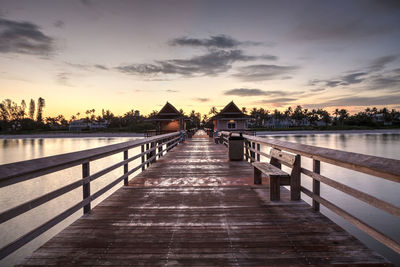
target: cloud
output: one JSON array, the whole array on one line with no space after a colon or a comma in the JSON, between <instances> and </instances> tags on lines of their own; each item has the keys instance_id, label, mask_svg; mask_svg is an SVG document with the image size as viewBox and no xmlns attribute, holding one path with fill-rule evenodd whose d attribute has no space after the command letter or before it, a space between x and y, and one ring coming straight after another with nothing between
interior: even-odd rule
<instances>
[{"instance_id":1,"label":"cloud","mask_svg":"<svg viewBox=\"0 0 400 267\"><path fill-rule=\"evenodd\" d=\"M270 105L274 107L279 107L287 105L288 103L289 102L297 100L297 98L283 97L277 97L279 98L274 98L264 99L252 102L252 104L259 105Z\"/></svg>"},{"instance_id":2,"label":"cloud","mask_svg":"<svg viewBox=\"0 0 400 267\"><path fill-rule=\"evenodd\" d=\"M292 92L292 91L272 90L263 90L259 89L239 88L234 88L236 89L231 89L224 92L224 95L246 96L276 96L299 95L304 93L304 91Z\"/></svg>"},{"instance_id":3,"label":"cloud","mask_svg":"<svg viewBox=\"0 0 400 267\"><path fill-rule=\"evenodd\" d=\"M252 65L241 67L239 69L239 73L233 74L233 76L240 79L244 81L255 81L268 80L278 78L283 75L286 75L295 71L300 68L296 66L286 66L272 65L260 64L258 65Z\"/></svg>"},{"instance_id":4,"label":"cloud","mask_svg":"<svg viewBox=\"0 0 400 267\"><path fill-rule=\"evenodd\" d=\"M394 55L393 55L390 55L386 56L380 57L376 59L372 62L368 68L370 70L374 72L379 71L383 69L384 69L387 64L392 62L396 60L399 57Z\"/></svg>"},{"instance_id":5,"label":"cloud","mask_svg":"<svg viewBox=\"0 0 400 267\"><path fill-rule=\"evenodd\" d=\"M108 70L108 68L106 66L98 64L94 65L95 68L103 70Z\"/></svg>"},{"instance_id":6,"label":"cloud","mask_svg":"<svg viewBox=\"0 0 400 267\"><path fill-rule=\"evenodd\" d=\"M368 75L368 73L364 72L357 72L359 73L354 73L346 75L342 77L343 82L342 83L343 85L347 85L360 83L366 79L364 78L360 78L366 75Z\"/></svg>"},{"instance_id":7,"label":"cloud","mask_svg":"<svg viewBox=\"0 0 400 267\"><path fill-rule=\"evenodd\" d=\"M230 48L228 49L234 48L240 45L259 45L263 43L258 42L248 41L242 42L235 39L227 35L222 34L220 35L211 36L208 38L203 39L195 38L190 38L185 36L178 38L173 39L168 43L173 46L185 46L196 47L217 48L223 49Z\"/></svg>"},{"instance_id":8,"label":"cloud","mask_svg":"<svg viewBox=\"0 0 400 267\"><path fill-rule=\"evenodd\" d=\"M393 55L388 55L386 56L378 57L371 62L360 70L349 74L343 75L338 78L334 78L325 80L320 80L316 79L309 81L308 85L313 86L323 86L330 87L345 86L362 83L366 84L365 89L370 90L383 90L389 88L393 88L400 87L400 69L395 69L391 71L386 71L385 74L380 74L379 71L385 69L387 64L391 63L397 60L399 56Z\"/></svg>"},{"instance_id":9,"label":"cloud","mask_svg":"<svg viewBox=\"0 0 400 267\"><path fill-rule=\"evenodd\" d=\"M333 81L326 80L328 81L324 81L326 86L331 87L335 87L341 84L343 82L339 80L331 80Z\"/></svg>"},{"instance_id":10,"label":"cloud","mask_svg":"<svg viewBox=\"0 0 400 267\"><path fill-rule=\"evenodd\" d=\"M245 55L242 50L217 50L211 51L203 55L197 56L187 59L174 59L161 61L157 61L153 64L135 64L120 66L115 69L127 74L151 76L162 74L176 74L185 76L202 75L216 75L219 73L225 72L231 68L232 63L239 61L250 61L258 59L258 57Z\"/></svg>"},{"instance_id":11,"label":"cloud","mask_svg":"<svg viewBox=\"0 0 400 267\"><path fill-rule=\"evenodd\" d=\"M278 90L269 90L267 91L259 89L238 88L237 88L233 89L231 89L224 92L224 95L246 96L274 96L278 95L281 96L297 94L301 94L304 92L290 92Z\"/></svg>"},{"instance_id":12,"label":"cloud","mask_svg":"<svg viewBox=\"0 0 400 267\"><path fill-rule=\"evenodd\" d=\"M70 79L71 73L65 72L61 72L56 75L56 79L59 84L66 86L73 86L70 83Z\"/></svg>"},{"instance_id":13,"label":"cloud","mask_svg":"<svg viewBox=\"0 0 400 267\"><path fill-rule=\"evenodd\" d=\"M368 89L370 90L374 90L391 89L389 88L400 90L400 73L396 72L396 70L395 69L392 73L384 74L386 75L381 74L375 75L369 80L369 84Z\"/></svg>"},{"instance_id":14,"label":"cloud","mask_svg":"<svg viewBox=\"0 0 400 267\"><path fill-rule=\"evenodd\" d=\"M245 96L256 96L265 95L266 93L266 92L260 89L254 89L240 88L236 88L238 89L233 89L225 91L224 94L227 95Z\"/></svg>"},{"instance_id":15,"label":"cloud","mask_svg":"<svg viewBox=\"0 0 400 267\"><path fill-rule=\"evenodd\" d=\"M364 97L360 96L346 97L339 98L325 102L320 104L320 106L330 107L331 106L363 106L384 105L393 105L400 104L400 94L395 94L397 95L388 95L372 97Z\"/></svg>"},{"instance_id":16,"label":"cloud","mask_svg":"<svg viewBox=\"0 0 400 267\"><path fill-rule=\"evenodd\" d=\"M0 17L0 53L16 53L36 55L49 55L53 50L53 39L42 32L38 26L32 23L28 22L21 22L4 19Z\"/></svg>"},{"instance_id":17,"label":"cloud","mask_svg":"<svg viewBox=\"0 0 400 267\"><path fill-rule=\"evenodd\" d=\"M194 101L202 102L206 102L210 101L210 98L193 98Z\"/></svg>"},{"instance_id":18,"label":"cloud","mask_svg":"<svg viewBox=\"0 0 400 267\"><path fill-rule=\"evenodd\" d=\"M314 88L316 89L312 89L309 91L314 92L321 92L327 90L324 88Z\"/></svg>"},{"instance_id":19,"label":"cloud","mask_svg":"<svg viewBox=\"0 0 400 267\"><path fill-rule=\"evenodd\" d=\"M60 20L56 20L58 21L55 21L53 25L57 28L64 28L65 26L65 25L64 21Z\"/></svg>"},{"instance_id":20,"label":"cloud","mask_svg":"<svg viewBox=\"0 0 400 267\"><path fill-rule=\"evenodd\" d=\"M179 92L179 90L174 90L168 89L164 91L168 92L173 93Z\"/></svg>"}]
</instances>

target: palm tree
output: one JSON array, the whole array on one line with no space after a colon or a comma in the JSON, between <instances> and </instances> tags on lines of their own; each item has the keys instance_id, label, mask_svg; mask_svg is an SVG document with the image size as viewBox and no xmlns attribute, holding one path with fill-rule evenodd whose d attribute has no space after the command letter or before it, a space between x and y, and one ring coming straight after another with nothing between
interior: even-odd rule
<instances>
[{"instance_id":1,"label":"palm tree","mask_svg":"<svg viewBox=\"0 0 400 267\"><path fill-rule=\"evenodd\" d=\"M25 100L22 100L21 103L21 112L22 118L24 118L26 114L25 109L26 111L26 105Z\"/></svg>"},{"instance_id":2,"label":"palm tree","mask_svg":"<svg viewBox=\"0 0 400 267\"><path fill-rule=\"evenodd\" d=\"M40 96L38 100L37 115L37 122L42 122L43 108L44 110L45 104L45 99L41 97Z\"/></svg>"},{"instance_id":3,"label":"palm tree","mask_svg":"<svg viewBox=\"0 0 400 267\"><path fill-rule=\"evenodd\" d=\"M242 111L244 114L248 114L246 113L248 112L246 107L242 107Z\"/></svg>"},{"instance_id":4,"label":"palm tree","mask_svg":"<svg viewBox=\"0 0 400 267\"><path fill-rule=\"evenodd\" d=\"M218 112L215 106L212 106L209 112L210 115L214 115L218 114Z\"/></svg>"},{"instance_id":5,"label":"palm tree","mask_svg":"<svg viewBox=\"0 0 400 267\"><path fill-rule=\"evenodd\" d=\"M348 118L349 114L346 109L342 109L338 112L339 114L339 120L341 124L342 128L344 124L344 121Z\"/></svg>"},{"instance_id":6,"label":"palm tree","mask_svg":"<svg viewBox=\"0 0 400 267\"><path fill-rule=\"evenodd\" d=\"M29 110L29 115L30 119L34 120L32 119L34 119L35 106L35 102L32 98L30 101Z\"/></svg>"}]
</instances>

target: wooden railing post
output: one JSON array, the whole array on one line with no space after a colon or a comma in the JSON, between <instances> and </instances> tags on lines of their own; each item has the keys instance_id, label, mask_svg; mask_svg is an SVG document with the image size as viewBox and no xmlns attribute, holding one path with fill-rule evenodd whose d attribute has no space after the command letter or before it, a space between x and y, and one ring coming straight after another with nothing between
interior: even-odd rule
<instances>
[{"instance_id":1,"label":"wooden railing post","mask_svg":"<svg viewBox=\"0 0 400 267\"><path fill-rule=\"evenodd\" d=\"M146 153L147 151L146 156L146 161L150 159L151 155L149 151L148 153L148 151L150 147L150 143L147 143L146 146ZM147 162L146 166L148 167L150 166L150 162Z\"/></svg>"},{"instance_id":2,"label":"wooden railing post","mask_svg":"<svg viewBox=\"0 0 400 267\"><path fill-rule=\"evenodd\" d=\"M300 200L301 196L301 157L300 155L296 155L296 158L294 163L293 166L290 179L290 186L291 196L291 200L294 201Z\"/></svg>"},{"instance_id":3,"label":"wooden railing post","mask_svg":"<svg viewBox=\"0 0 400 267\"><path fill-rule=\"evenodd\" d=\"M251 151L250 155L251 153L251 162L254 162L256 157L255 154L255 152L253 151ZM251 146L253 150L255 149L255 142L251 142Z\"/></svg>"},{"instance_id":4,"label":"wooden railing post","mask_svg":"<svg viewBox=\"0 0 400 267\"><path fill-rule=\"evenodd\" d=\"M249 159L249 151L248 146L250 146L250 143L246 138L244 143L245 147L245 158L247 162Z\"/></svg>"},{"instance_id":5,"label":"wooden railing post","mask_svg":"<svg viewBox=\"0 0 400 267\"><path fill-rule=\"evenodd\" d=\"M145 169L145 165L143 163L145 162L145 157L143 154L141 157L141 162L143 165L142 166L142 171L146 170ZM141 153L143 153L145 151L144 146L145 145L141 145Z\"/></svg>"},{"instance_id":6,"label":"wooden railing post","mask_svg":"<svg viewBox=\"0 0 400 267\"><path fill-rule=\"evenodd\" d=\"M129 159L128 158L128 150L125 150L123 154L124 161L125 160ZM127 163L125 164L124 165L124 174L128 173L128 163ZM124 180L124 185L127 186L128 184L128 177L125 177Z\"/></svg>"},{"instance_id":7,"label":"wooden railing post","mask_svg":"<svg viewBox=\"0 0 400 267\"><path fill-rule=\"evenodd\" d=\"M90 167L89 162L87 162L82 164L82 178L85 178L89 176L90 174ZM90 197L90 180L83 184L83 199ZM91 203L89 202L88 204L83 207L83 211L85 215L86 214L90 212L91 208Z\"/></svg>"},{"instance_id":8,"label":"wooden railing post","mask_svg":"<svg viewBox=\"0 0 400 267\"><path fill-rule=\"evenodd\" d=\"M157 143L158 147L159 145L158 150L158 158L161 158L162 157L163 143L164 139L158 142Z\"/></svg>"},{"instance_id":9,"label":"wooden railing post","mask_svg":"<svg viewBox=\"0 0 400 267\"><path fill-rule=\"evenodd\" d=\"M260 152L259 154L260 150L260 145L261 144L257 143L257 149L258 153L257 154L257 158L256 158L259 163L260 161Z\"/></svg>"},{"instance_id":10,"label":"wooden railing post","mask_svg":"<svg viewBox=\"0 0 400 267\"><path fill-rule=\"evenodd\" d=\"M151 142L150 147L151 149L154 149L154 150L151 151L150 154L150 158L154 157L153 161L152 159L151 162L152 163L156 162L156 157L153 156L156 154L156 151L154 148L156 145L156 143L155 142Z\"/></svg>"},{"instance_id":11,"label":"wooden railing post","mask_svg":"<svg viewBox=\"0 0 400 267\"><path fill-rule=\"evenodd\" d=\"M320 181L313 179L313 192L314 194L319 196L320 194ZM320 161L318 160L313 159L313 172L319 174L320 174ZM313 199L312 202L312 207L314 211L319 211L320 209L320 203Z\"/></svg>"}]
</instances>

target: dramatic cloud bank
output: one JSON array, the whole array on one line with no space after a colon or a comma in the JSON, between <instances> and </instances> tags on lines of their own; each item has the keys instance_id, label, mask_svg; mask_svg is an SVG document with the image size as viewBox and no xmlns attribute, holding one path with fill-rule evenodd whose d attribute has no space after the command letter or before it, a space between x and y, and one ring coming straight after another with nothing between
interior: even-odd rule
<instances>
[{"instance_id":1,"label":"dramatic cloud bank","mask_svg":"<svg viewBox=\"0 0 400 267\"><path fill-rule=\"evenodd\" d=\"M21 22L4 19L0 17L0 53L17 53L37 55L49 55L53 50L53 39L41 32L38 26L32 23L28 22Z\"/></svg>"}]
</instances>

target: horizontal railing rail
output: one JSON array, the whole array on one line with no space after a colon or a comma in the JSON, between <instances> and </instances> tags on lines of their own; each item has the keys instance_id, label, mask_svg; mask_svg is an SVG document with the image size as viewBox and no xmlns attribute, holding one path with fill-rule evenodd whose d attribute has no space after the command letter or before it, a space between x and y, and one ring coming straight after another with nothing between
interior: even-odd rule
<instances>
[{"instance_id":1,"label":"horizontal railing rail","mask_svg":"<svg viewBox=\"0 0 400 267\"><path fill-rule=\"evenodd\" d=\"M301 173L313 179L312 191L301 185L301 191L312 199L312 208L316 211L320 211L320 204L337 214L351 223L358 228L377 240L396 252L400 254L400 244L395 240L345 211L333 203L320 196L320 183L322 183L390 214L400 218L400 207L380 199L320 174L320 168L321 162L330 164L377 177L394 182L400 183L400 160L386 158L356 153L337 150L290 142L267 138L258 137L247 135L243 135L244 139L244 159L253 161L260 161L261 156L268 158L272 157L261 150L261 146L265 146L288 152L313 159L313 170L309 170L305 168L301 168ZM229 132L221 132L223 140L229 141ZM282 165L290 166L281 160Z\"/></svg>"},{"instance_id":2,"label":"horizontal railing rail","mask_svg":"<svg viewBox=\"0 0 400 267\"><path fill-rule=\"evenodd\" d=\"M83 199L68 209L62 212L53 218L13 241L0 249L0 259L2 259L51 228L76 212L83 208L84 213L90 212L91 208L90 203L99 197L122 181L127 185L129 176L140 169L143 170L172 148L185 139L186 133L182 131L121 143L83 151L69 153L37 159L30 160L7 164L0 165L0 188L32 179L51 173L75 166L82 165L82 179L76 181L50 192L31 200L25 202L0 213L0 223L5 222L48 202L77 188L83 187ZM124 174L105 186L95 193L91 194L90 189L90 182L120 167L123 167ZM90 162L94 160L117 154L123 152L123 160L93 174L90 174ZM128 158L128 150L141 146L141 153ZM129 170L128 163L141 157L141 163L137 166Z\"/></svg>"}]
</instances>

